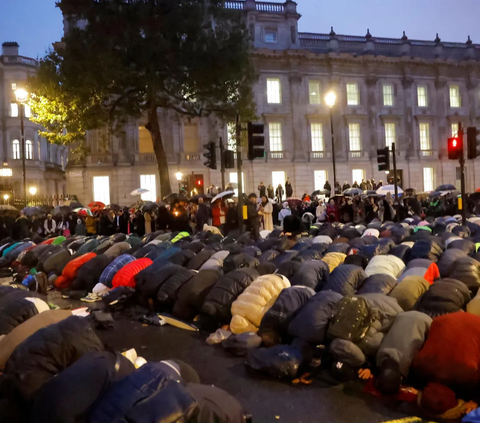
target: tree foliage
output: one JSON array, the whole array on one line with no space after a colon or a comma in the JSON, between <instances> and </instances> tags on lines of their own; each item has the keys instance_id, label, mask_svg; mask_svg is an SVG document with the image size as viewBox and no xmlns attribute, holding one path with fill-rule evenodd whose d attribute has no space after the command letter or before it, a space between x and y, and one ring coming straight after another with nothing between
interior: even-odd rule
<instances>
[{"instance_id":1,"label":"tree foliage","mask_svg":"<svg viewBox=\"0 0 480 423\"><path fill-rule=\"evenodd\" d=\"M144 117L147 122L145 126L151 134L159 171L162 195L170 193L169 175L158 112L158 108L167 109L186 116L204 116L213 114L225 122L232 121L238 112L245 120L254 117L253 86L256 77L250 56L250 40L241 12L224 9L222 1L188 0L63 0L58 3L70 27L61 44L42 59L37 77L32 83L33 96L31 105L38 123L46 128L45 136L52 142L67 144L78 143L84 139L86 131L107 125L114 130L120 130L129 119Z\"/></svg>"}]
</instances>

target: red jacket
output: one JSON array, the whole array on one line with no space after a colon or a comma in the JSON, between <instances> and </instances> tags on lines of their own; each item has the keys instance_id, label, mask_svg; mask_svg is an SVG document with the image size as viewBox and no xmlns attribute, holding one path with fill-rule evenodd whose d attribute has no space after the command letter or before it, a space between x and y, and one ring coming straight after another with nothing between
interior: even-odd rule
<instances>
[{"instance_id":1,"label":"red jacket","mask_svg":"<svg viewBox=\"0 0 480 423\"><path fill-rule=\"evenodd\" d=\"M211 211L212 213L212 225L216 227L221 226L219 225L225 224L225 221L226 211L224 207L215 205L217 206L212 207Z\"/></svg>"}]
</instances>

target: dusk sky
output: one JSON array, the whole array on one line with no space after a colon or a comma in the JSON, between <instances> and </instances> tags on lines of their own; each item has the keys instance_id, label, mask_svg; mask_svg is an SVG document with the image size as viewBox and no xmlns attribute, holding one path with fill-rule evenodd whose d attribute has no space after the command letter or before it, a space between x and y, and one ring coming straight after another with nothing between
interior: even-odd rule
<instances>
[{"instance_id":1,"label":"dusk sky","mask_svg":"<svg viewBox=\"0 0 480 423\"><path fill-rule=\"evenodd\" d=\"M477 21L480 14L480 0L474 0L341 0L329 1L321 0L298 0L298 9L302 17L299 24L300 32L309 32L328 33L332 25L337 34L365 35L367 27L373 36L400 38L404 29L410 39L434 40L437 32L443 41L465 42L469 34L475 43L480 43L480 26ZM63 29L61 12L55 7L55 0L0 0L0 42L9 41L17 41L20 45L22 55L32 57L43 56L46 50L50 47L52 42L57 41L61 38Z\"/></svg>"}]
</instances>

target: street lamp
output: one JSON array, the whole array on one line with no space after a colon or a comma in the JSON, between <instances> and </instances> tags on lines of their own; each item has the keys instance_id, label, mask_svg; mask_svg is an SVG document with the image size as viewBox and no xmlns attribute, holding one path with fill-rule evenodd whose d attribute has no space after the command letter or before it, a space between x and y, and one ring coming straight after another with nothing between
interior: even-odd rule
<instances>
[{"instance_id":1,"label":"street lamp","mask_svg":"<svg viewBox=\"0 0 480 423\"><path fill-rule=\"evenodd\" d=\"M4 194L3 199L4 197L4 202L7 203L9 198L9 195L8 194Z\"/></svg>"},{"instance_id":2,"label":"street lamp","mask_svg":"<svg viewBox=\"0 0 480 423\"><path fill-rule=\"evenodd\" d=\"M335 92L331 91L326 94L325 99L327 106L329 106L330 110L331 137L332 156L333 170L333 192L335 195L336 184L337 180L336 179L336 173L335 152L334 135L333 120L332 109L335 104L336 100L336 96Z\"/></svg>"},{"instance_id":3,"label":"street lamp","mask_svg":"<svg viewBox=\"0 0 480 423\"><path fill-rule=\"evenodd\" d=\"M177 172L175 175L176 178L178 182L179 193L180 195L181 187L181 183L183 176L184 175L180 172Z\"/></svg>"},{"instance_id":4,"label":"street lamp","mask_svg":"<svg viewBox=\"0 0 480 423\"><path fill-rule=\"evenodd\" d=\"M28 99L28 92L24 89L17 89L15 92L16 99L19 106L20 112L21 134L22 159L23 188L24 207L28 206L27 205L27 200L26 177L26 152L25 145L24 124L23 120L24 114L24 106Z\"/></svg>"},{"instance_id":5,"label":"street lamp","mask_svg":"<svg viewBox=\"0 0 480 423\"><path fill-rule=\"evenodd\" d=\"M29 191L32 196L35 196L37 191L37 188L35 187L31 187L30 186Z\"/></svg>"}]
</instances>

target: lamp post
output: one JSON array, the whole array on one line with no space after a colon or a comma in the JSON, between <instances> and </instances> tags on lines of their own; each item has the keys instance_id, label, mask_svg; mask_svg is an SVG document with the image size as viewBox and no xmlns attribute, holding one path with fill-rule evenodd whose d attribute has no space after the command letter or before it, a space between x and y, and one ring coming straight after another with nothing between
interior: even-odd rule
<instances>
[{"instance_id":1,"label":"lamp post","mask_svg":"<svg viewBox=\"0 0 480 423\"><path fill-rule=\"evenodd\" d=\"M31 196L31 204L34 205L35 205L35 196L37 192L37 188L33 186L29 188L29 192Z\"/></svg>"},{"instance_id":2,"label":"lamp post","mask_svg":"<svg viewBox=\"0 0 480 423\"><path fill-rule=\"evenodd\" d=\"M3 199L4 197L4 203L7 204L8 204L9 195L8 194L4 194Z\"/></svg>"},{"instance_id":3,"label":"lamp post","mask_svg":"<svg viewBox=\"0 0 480 423\"><path fill-rule=\"evenodd\" d=\"M22 164L23 186L23 193L24 207L28 206L27 205L27 200L26 177L26 150L25 146L24 123L23 119L24 117L24 105L28 98L28 94L26 90L22 89L17 89L15 92L16 99L19 106L20 111L21 137L22 159Z\"/></svg>"},{"instance_id":4,"label":"lamp post","mask_svg":"<svg viewBox=\"0 0 480 423\"><path fill-rule=\"evenodd\" d=\"M335 104L336 100L336 95L334 91L329 91L325 97L325 101L330 110L331 137L332 158L333 168L333 192L335 195L336 183L337 181L336 176L336 172L335 151L334 134L332 109Z\"/></svg>"},{"instance_id":5,"label":"lamp post","mask_svg":"<svg viewBox=\"0 0 480 423\"><path fill-rule=\"evenodd\" d=\"M178 182L179 193L180 195L181 187L181 183L183 176L184 175L180 172L177 172L175 175L176 178Z\"/></svg>"}]
</instances>

